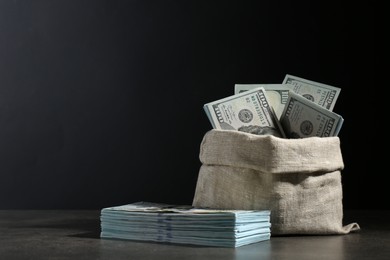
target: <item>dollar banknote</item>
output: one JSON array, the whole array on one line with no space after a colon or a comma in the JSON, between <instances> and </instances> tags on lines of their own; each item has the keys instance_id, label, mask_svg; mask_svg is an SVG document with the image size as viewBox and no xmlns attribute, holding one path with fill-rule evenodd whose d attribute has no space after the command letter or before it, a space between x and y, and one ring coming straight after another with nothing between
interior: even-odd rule
<instances>
[{"instance_id":1,"label":"dollar banknote","mask_svg":"<svg viewBox=\"0 0 390 260\"><path fill-rule=\"evenodd\" d=\"M331 111L332 111L334 107L340 93L341 89L333 86L313 81L287 74L286 75L282 83L285 84L290 84L294 86L292 90L296 93L301 95L319 105Z\"/></svg>"},{"instance_id":2,"label":"dollar banknote","mask_svg":"<svg viewBox=\"0 0 390 260\"><path fill-rule=\"evenodd\" d=\"M288 98L288 92L293 89L293 85L287 84L235 84L234 90L234 94L237 94L260 87L264 88L266 92L267 98L269 102L273 108L278 119L280 119L280 117Z\"/></svg>"},{"instance_id":3,"label":"dollar banknote","mask_svg":"<svg viewBox=\"0 0 390 260\"><path fill-rule=\"evenodd\" d=\"M284 138L286 137L273 108L267 98L265 89L262 86L254 89L250 90L208 103L204 105L204 109L214 129L235 130L261 135L264 134L268 134Z\"/></svg>"},{"instance_id":4,"label":"dollar banknote","mask_svg":"<svg viewBox=\"0 0 390 260\"><path fill-rule=\"evenodd\" d=\"M340 115L328 110L317 104L294 92L289 92L289 96L280 120L283 129L287 138L302 138L315 136L322 137L337 136L340 130L344 120Z\"/></svg>"}]
</instances>

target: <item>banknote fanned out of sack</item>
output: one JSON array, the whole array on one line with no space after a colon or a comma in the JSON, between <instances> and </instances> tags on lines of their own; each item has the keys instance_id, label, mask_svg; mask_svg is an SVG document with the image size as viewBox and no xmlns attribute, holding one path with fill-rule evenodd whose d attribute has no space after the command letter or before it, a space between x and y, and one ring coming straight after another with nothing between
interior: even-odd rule
<instances>
[{"instance_id":1,"label":"banknote fanned out of sack","mask_svg":"<svg viewBox=\"0 0 390 260\"><path fill-rule=\"evenodd\" d=\"M320 137L324 137L337 136L340 130L344 120L341 116L331 111L330 111L300 95L293 92L289 92L289 97L282 113L280 121L287 137L288 138L301 138L317 136Z\"/></svg>"},{"instance_id":2,"label":"banknote fanned out of sack","mask_svg":"<svg viewBox=\"0 0 390 260\"><path fill-rule=\"evenodd\" d=\"M283 81L283 84L288 84L288 86L292 87L292 92L296 93L302 96L324 108L328 110L333 111L333 109L341 91L340 88L310 80L295 76L287 74L286 75Z\"/></svg>"},{"instance_id":3,"label":"banknote fanned out of sack","mask_svg":"<svg viewBox=\"0 0 390 260\"><path fill-rule=\"evenodd\" d=\"M287 101L289 91L293 89L294 87L293 85L287 84L235 84L234 89L234 93L237 94L250 90L260 87L264 88L266 92L267 98L273 108L278 119L280 119L281 114Z\"/></svg>"},{"instance_id":4,"label":"banknote fanned out of sack","mask_svg":"<svg viewBox=\"0 0 390 260\"><path fill-rule=\"evenodd\" d=\"M195 208L191 206L183 206L146 202L137 202L132 204L103 208L101 211L101 238L106 239L121 239L168 243L185 244L220 247L237 247L262 241L269 240L271 235L270 210L221 210L201 208Z\"/></svg>"},{"instance_id":5,"label":"banknote fanned out of sack","mask_svg":"<svg viewBox=\"0 0 390 260\"><path fill-rule=\"evenodd\" d=\"M215 101L205 104L204 109L214 129L229 130L234 130L256 134L268 134L284 138L286 137L275 112L267 97L265 89L262 86L254 89L237 94Z\"/></svg>"}]
</instances>

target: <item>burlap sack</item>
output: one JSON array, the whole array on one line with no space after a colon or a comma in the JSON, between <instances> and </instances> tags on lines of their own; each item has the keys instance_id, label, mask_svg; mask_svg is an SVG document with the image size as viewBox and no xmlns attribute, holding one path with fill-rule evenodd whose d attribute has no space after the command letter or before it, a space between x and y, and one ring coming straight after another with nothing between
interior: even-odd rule
<instances>
[{"instance_id":1,"label":"burlap sack","mask_svg":"<svg viewBox=\"0 0 390 260\"><path fill-rule=\"evenodd\" d=\"M340 146L340 141L338 137L314 137L298 139L284 139L269 135L256 135L237 131L219 130L213 129L205 134L200 149L200 160L202 164L200 168L193 201L193 207L207 207L221 209L271 209L271 235L302 234L322 235L331 234L344 234L361 229L357 223L353 223L343 226L342 222L343 216L341 171L344 167Z\"/></svg>"}]
</instances>

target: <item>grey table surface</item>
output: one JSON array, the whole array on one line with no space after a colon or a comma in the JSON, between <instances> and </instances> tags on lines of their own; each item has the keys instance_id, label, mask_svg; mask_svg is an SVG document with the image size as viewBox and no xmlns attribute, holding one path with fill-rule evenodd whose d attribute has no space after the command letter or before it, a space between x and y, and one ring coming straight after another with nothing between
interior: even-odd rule
<instances>
[{"instance_id":1,"label":"grey table surface","mask_svg":"<svg viewBox=\"0 0 390 260\"><path fill-rule=\"evenodd\" d=\"M100 210L0 210L0 260L23 259L187 259L241 259L245 260L256 259L338 259L390 259L390 239L389 210L354 210L344 211L344 223L357 222L362 230L346 235L316 236L272 236L270 240L235 248L224 248L200 246L167 244L124 240L100 239Z\"/></svg>"}]
</instances>

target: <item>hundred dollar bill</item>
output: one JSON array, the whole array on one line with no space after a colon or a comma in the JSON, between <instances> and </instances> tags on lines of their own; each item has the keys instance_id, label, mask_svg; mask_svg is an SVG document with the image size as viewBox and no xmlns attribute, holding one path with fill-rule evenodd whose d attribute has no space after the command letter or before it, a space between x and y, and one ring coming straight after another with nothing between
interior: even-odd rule
<instances>
[{"instance_id":1,"label":"hundred dollar bill","mask_svg":"<svg viewBox=\"0 0 390 260\"><path fill-rule=\"evenodd\" d=\"M266 134L274 135L275 136L285 138L285 134L275 113L267 98L265 90L262 86L242 93L233 95L222 99L205 104L204 109L214 129L235 130L259 135Z\"/></svg>"},{"instance_id":2,"label":"hundred dollar bill","mask_svg":"<svg viewBox=\"0 0 390 260\"><path fill-rule=\"evenodd\" d=\"M288 98L288 92L293 89L294 86L289 84L235 84L235 86L234 93L237 94L241 93L245 91L251 90L255 88L262 87L264 88L266 92L267 98L269 102L273 108L278 119L280 119L280 117Z\"/></svg>"},{"instance_id":3,"label":"hundred dollar bill","mask_svg":"<svg viewBox=\"0 0 390 260\"><path fill-rule=\"evenodd\" d=\"M305 79L292 75L286 74L286 75L282 83L285 84L290 84L294 86L292 90L297 93L303 96L317 104L331 111L332 111L334 107L341 90L341 89L336 87L321 83Z\"/></svg>"},{"instance_id":4,"label":"hundred dollar bill","mask_svg":"<svg viewBox=\"0 0 390 260\"><path fill-rule=\"evenodd\" d=\"M340 115L326 109L296 93L290 91L288 100L280 120L282 126L285 132L286 138L302 138L315 136L322 137L337 136L340 130L344 120Z\"/></svg>"}]
</instances>

